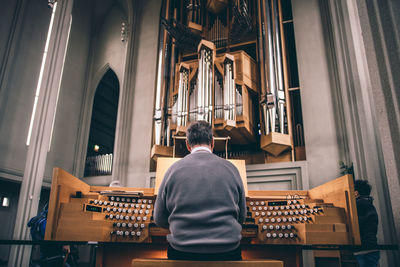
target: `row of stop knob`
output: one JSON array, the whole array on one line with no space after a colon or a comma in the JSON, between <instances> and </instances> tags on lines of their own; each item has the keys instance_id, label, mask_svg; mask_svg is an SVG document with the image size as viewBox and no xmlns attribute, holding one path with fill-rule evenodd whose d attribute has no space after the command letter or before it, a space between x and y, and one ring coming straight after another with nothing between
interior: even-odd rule
<instances>
[{"instance_id":1,"label":"row of stop knob","mask_svg":"<svg viewBox=\"0 0 400 267\"><path fill-rule=\"evenodd\" d=\"M144 223L138 224L140 223L121 223L117 222L119 223L115 223L114 222L113 227L123 228L127 227L128 228L143 228L141 229L145 228L145 224Z\"/></svg>"},{"instance_id":2,"label":"row of stop knob","mask_svg":"<svg viewBox=\"0 0 400 267\"><path fill-rule=\"evenodd\" d=\"M140 231L134 232L136 231L126 231L118 230L116 231L112 231L111 230L110 235L123 236L135 237L139 237L141 236L141 232Z\"/></svg>"},{"instance_id":3,"label":"row of stop knob","mask_svg":"<svg viewBox=\"0 0 400 267\"><path fill-rule=\"evenodd\" d=\"M255 211L255 216L279 216L286 215L284 216L293 215L299 215L308 214L319 213L321 210L317 208L311 209L292 210L288 211L260 211L262 210L256 211L255 207L254 206L253 211Z\"/></svg>"},{"instance_id":4,"label":"row of stop knob","mask_svg":"<svg viewBox=\"0 0 400 267\"><path fill-rule=\"evenodd\" d=\"M250 206L256 205L257 206L262 205L260 206L264 206L267 203L264 201L251 201L249 202ZM286 203L288 204L286 205L299 204L301 203L297 200L289 200ZM277 206L270 206L273 207L280 207L276 205Z\"/></svg>"},{"instance_id":5,"label":"row of stop knob","mask_svg":"<svg viewBox=\"0 0 400 267\"><path fill-rule=\"evenodd\" d=\"M151 204L154 201L151 199L142 199L136 198L124 197L114 196L110 196L109 199L109 201L115 201L119 202L119 201L123 202L134 203L142 203L146 204L147 203Z\"/></svg>"},{"instance_id":6,"label":"row of stop knob","mask_svg":"<svg viewBox=\"0 0 400 267\"><path fill-rule=\"evenodd\" d=\"M262 201L250 201L250 203L249 201L250 205L262 205L262 206L266 204L267 203L268 205L268 202ZM300 201L298 200L290 200L286 201L287 206L288 205L295 204L300 204Z\"/></svg>"},{"instance_id":7,"label":"row of stop knob","mask_svg":"<svg viewBox=\"0 0 400 267\"><path fill-rule=\"evenodd\" d=\"M103 211L112 212L127 213L132 214L130 213L139 214L144 214L148 215L150 212L150 210L145 210L133 209L117 208L113 207L115 208L106 207L108 208L104 208Z\"/></svg>"},{"instance_id":8,"label":"row of stop knob","mask_svg":"<svg viewBox=\"0 0 400 267\"><path fill-rule=\"evenodd\" d=\"M117 215L110 214L106 214L105 217L107 219L125 220L138 221L147 221L148 217L146 216L140 217L142 216L135 216L121 215L117 214Z\"/></svg>"},{"instance_id":9,"label":"row of stop knob","mask_svg":"<svg viewBox=\"0 0 400 267\"><path fill-rule=\"evenodd\" d=\"M281 217L275 218L259 218L258 221L260 223L267 222L265 223L271 222L273 223L278 222L276 223L285 222L305 222L313 220L309 217L305 216L294 217L294 216L292 217L285 217L279 218Z\"/></svg>"},{"instance_id":10,"label":"row of stop knob","mask_svg":"<svg viewBox=\"0 0 400 267\"><path fill-rule=\"evenodd\" d=\"M298 236L294 233L281 233L269 232L264 235L268 238L285 238L283 239L291 238L295 238Z\"/></svg>"},{"instance_id":11,"label":"row of stop knob","mask_svg":"<svg viewBox=\"0 0 400 267\"><path fill-rule=\"evenodd\" d=\"M270 210L268 211L291 210L309 209L309 207L310 206L302 204L304 205L297 204L299 205L277 206L250 206L252 211L256 211L257 210L262 211L262 210L266 211ZM315 209L319 210L316 208L315 208Z\"/></svg>"},{"instance_id":12,"label":"row of stop knob","mask_svg":"<svg viewBox=\"0 0 400 267\"><path fill-rule=\"evenodd\" d=\"M292 225L288 224L289 225L283 225L285 224L281 225L277 224L278 225L274 225L270 224L272 225L263 225L262 228L263 231L270 230L293 230L296 228Z\"/></svg>"},{"instance_id":13,"label":"row of stop knob","mask_svg":"<svg viewBox=\"0 0 400 267\"><path fill-rule=\"evenodd\" d=\"M151 209L151 203L145 204L147 203L130 203L112 202L113 201L109 202L100 200L92 200L91 199L90 204L98 205L111 206L106 209L114 207L115 208L132 208Z\"/></svg>"}]
</instances>

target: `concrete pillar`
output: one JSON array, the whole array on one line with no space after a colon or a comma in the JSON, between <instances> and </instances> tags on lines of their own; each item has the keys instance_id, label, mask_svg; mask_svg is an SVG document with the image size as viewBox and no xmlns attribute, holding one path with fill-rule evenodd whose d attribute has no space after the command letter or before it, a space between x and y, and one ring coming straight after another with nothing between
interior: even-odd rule
<instances>
[{"instance_id":1,"label":"concrete pillar","mask_svg":"<svg viewBox=\"0 0 400 267\"><path fill-rule=\"evenodd\" d=\"M131 132L127 133L125 144L127 145L124 156L119 159L125 158L126 160L120 163L124 175L121 180L123 185L134 187L144 187L148 186L145 182L149 180L150 159L152 140L153 114L155 91L155 87L157 64L157 54L159 22L161 1L152 0L150 1L137 1L137 18L138 22L135 28L135 55L135 64L128 69L131 74L130 86L134 88L133 100L130 104L132 109L131 114ZM149 103L144 106L143 103Z\"/></svg>"},{"instance_id":2,"label":"concrete pillar","mask_svg":"<svg viewBox=\"0 0 400 267\"><path fill-rule=\"evenodd\" d=\"M7 39L3 49L0 50L0 52L5 52L0 54L0 99L0 104L3 99L3 93L6 89L8 85L6 81L11 68L12 63L15 53L18 42L16 40L22 29L22 24L26 6L27 4L27 0L19 0L15 2L15 6L13 10L14 14L11 19L10 30L7 35ZM4 16L6 14L0 14ZM2 34L5 32L1 32Z\"/></svg>"},{"instance_id":3,"label":"concrete pillar","mask_svg":"<svg viewBox=\"0 0 400 267\"><path fill-rule=\"evenodd\" d=\"M344 125L344 134L347 138L350 159L354 164L355 175L357 179L367 179L373 187L372 193L379 216L380 221L378 229L378 244L397 244L390 198L390 191L386 169L394 167L385 165L382 149L382 141L378 130L381 123L378 116L377 109L374 103L377 100L373 93L381 87L374 81L386 78L377 74L378 70L372 67L373 62L367 58L377 54L377 50L371 48L371 42L368 38L368 34L365 30L365 16L362 5L357 5L357 1L346 1L327 0L321 1L322 15L325 19L326 37L327 46L333 51L330 64L331 73L337 102L341 103ZM398 254L384 251L380 262L382 266L398 266Z\"/></svg>"},{"instance_id":4,"label":"concrete pillar","mask_svg":"<svg viewBox=\"0 0 400 267\"><path fill-rule=\"evenodd\" d=\"M369 0L357 0L357 6L360 16L360 25L364 40L368 70L370 74L372 83L371 90L373 102L375 108L376 120L375 128L380 130L377 132L381 146L386 175L388 192L390 193L390 199L397 236L397 243L400 239L400 203L397 199L400 194L400 92L400 77L398 74L400 70L400 18L398 15L400 12L400 2L388 0L373 1ZM398 252L397 256L399 261L396 265L400 265L400 255Z\"/></svg>"},{"instance_id":5,"label":"concrete pillar","mask_svg":"<svg viewBox=\"0 0 400 267\"><path fill-rule=\"evenodd\" d=\"M330 82L330 74L326 48L324 40L324 35L319 6L319 0L292 0L293 19L296 44L296 49L299 73L300 88L304 129L304 134L308 167L309 181L310 189L340 176L339 161L346 161L345 151L340 135L340 130L335 112L336 108L333 99L332 85Z\"/></svg>"},{"instance_id":6,"label":"concrete pillar","mask_svg":"<svg viewBox=\"0 0 400 267\"><path fill-rule=\"evenodd\" d=\"M58 92L61 79L71 20L71 15L73 4L73 0L63 0L57 2L57 7L51 32L47 56L45 64L38 102L33 125L30 145L28 146L27 158L19 197L18 208L13 237L15 239L30 239L29 230L26 225L29 219L37 214L38 206L50 141L53 119L56 111ZM14 246L11 251L8 266L28 266L30 257L31 246Z\"/></svg>"}]
</instances>

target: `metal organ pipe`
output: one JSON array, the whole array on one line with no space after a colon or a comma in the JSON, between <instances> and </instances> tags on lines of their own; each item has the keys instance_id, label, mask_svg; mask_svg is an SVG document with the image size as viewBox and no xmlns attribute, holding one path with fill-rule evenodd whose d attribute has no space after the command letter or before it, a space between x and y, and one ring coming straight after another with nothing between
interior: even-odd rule
<instances>
[{"instance_id":1,"label":"metal organ pipe","mask_svg":"<svg viewBox=\"0 0 400 267\"><path fill-rule=\"evenodd\" d=\"M182 122L183 126L186 126L187 122L188 108L187 100L188 102L188 91L189 75L188 71L184 71L183 76L183 92L182 111Z\"/></svg>"},{"instance_id":2,"label":"metal organ pipe","mask_svg":"<svg viewBox=\"0 0 400 267\"><path fill-rule=\"evenodd\" d=\"M203 100L202 105L204 112L204 120L208 121L208 97L209 79L208 61L208 57L206 51L205 52L205 56L204 75L204 86L202 91L203 93Z\"/></svg>"},{"instance_id":3,"label":"metal organ pipe","mask_svg":"<svg viewBox=\"0 0 400 267\"><path fill-rule=\"evenodd\" d=\"M229 74L230 80L229 79L230 85L230 114L231 120L236 120L235 103L235 90L234 75L233 70L234 72L233 66L233 62L231 62L230 66L230 70Z\"/></svg>"},{"instance_id":4,"label":"metal organ pipe","mask_svg":"<svg viewBox=\"0 0 400 267\"><path fill-rule=\"evenodd\" d=\"M236 116L241 115L243 115L243 101L241 92L240 92L238 87L236 87L235 89L236 95L235 93L236 97L236 110L235 114Z\"/></svg>"},{"instance_id":5,"label":"metal organ pipe","mask_svg":"<svg viewBox=\"0 0 400 267\"><path fill-rule=\"evenodd\" d=\"M162 141L163 121L163 102L162 104L163 98L163 91L165 88L163 85L163 79L165 79L164 73L165 61L168 57L168 52L166 48L167 46L167 42L168 38L166 30L160 30L159 35L159 41L160 41L158 50L159 50L158 58L157 75L156 96L155 103L154 118L153 116L154 122L154 136L155 140L154 141L156 145L161 145ZM170 6L162 4L162 14L165 14L167 20L169 20L169 10Z\"/></svg>"},{"instance_id":6,"label":"metal organ pipe","mask_svg":"<svg viewBox=\"0 0 400 267\"><path fill-rule=\"evenodd\" d=\"M177 107L177 126L181 126L182 124L182 105L183 81L183 76L181 71L180 74L178 90Z\"/></svg>"},{"instance_id":7,"label":"metal organ pipe","mask_svg":"<svg viewBox=\"0 0 400 267\"><path fill-rule=\"evenodd\" d=\"M261 12L260 24L262 25L262 31L261 42L260 47L263 47L262 52L264 56L264 68L265 86L265 91L263 92L261 105L262 109L262 114L264 126L264 130L265 134L269 134L271 127L271 115L274 104L273 99L271 84L274 82L270 80L271 61L273 64L271 49L271 43L269 42L271 39L271 31L269 7L269 0L264 0L266 1L261 0L259 8L260 8Z\"/></svg>"},{"instance_id":8,"label":"metal organ pipe","mask_svg":"<svg viewBox=\"0 0 400 267\"><path fill-rule=\"evenodd\" d=\"M197 100L198 101L197 108L197 120L204 120L204 109L203 100L204 80L204 74L205 60L204 56L205 52L203 49L200 53L200 57L198 71L198 80L197 87L198 85L197 91L198 95Z\"/></svg>"},{"instance_id":9,"label":"metal organ pipe","mask_svg":"<svg viewBox=\"0 0 400 267\"><path fill-rule=\"evenodd\" d=\"M274 23L275 37L274 41L275 47L275 59L276 75L278 94L277 96L278 98L279 124L281 133L285 133L285 126L284 128L285 117L284 119L285 114L284 110L285 104L285 95L283 81L282 57L281 54L281 37L278 7L278 1L274 0Z\"/></svg>"},{"instance_id":10,"label":"metal organ pipe","mask_svg":"<svg viewBox=\"0 0 400 267\"><path fill-rule=\"evenodd\" d=\"M227 76L228 68L228 64L225 64L224 67L225 71L224 84L224 120L228 120L229 116L229 102L228 100L229 98L228 94L229 88L228 83L229 85L228 78L228 74Z\"/></svg>"},{"instance_id":11,"label":"metal organ pipe","mask_svg":"<svg viewBox=\"0 0 400 267\"><path fill-rule=\"evenodd\" d=\"M186 120L187 113L188 115L187 108L188 83L189 75L189 67L182 64L180 67L179 74L178 96L177 97L177 112L176 110L177 118L177 126L186 126L187 118Z\"/></svg>"},{"instance_id":12,"label":"metal organ pipe","mask_svg":"<svg viewBox=\"0 0 400 267\"><path fill-rule=\"evenodd\" d=\"M162 72L162 58L163 52L162 54L162 49L160 49L159 54L159 58L157 76L156 99L155 102L154 125L155 137L155 144L157 145L161 145L161 141L162 121L161 96Z\"/></svg>"},{"instance_id":13,"label":"metal organ pipe","mask_svg":"<svg viewBox=\"0 0 400 267\"><path fill-rule=\"evenodd\" d=\"M182 125L185 126L186 126L187 122L187 113L188 115L187 109L188 107L187 102L188 88L188 84L189 74L188 70L184 70L183 73L183 84L182 95L183 93L182 100L183 98L182 105Z\"/></svg>"},{"instance_id":14,"label":"metal organ pipe","mask_svg":"<svg viewBox=\"0 0 400 267\"><path fill-rule=\"evenodd\" d=\"M209 65L208 73L209 71L209 76L208 80L209 82L209 86L207 90L208 98L208 119L207 121L211 123L212 119L213 103L212 99L213 97L213 89L212 91L213 85L213 69L212 67L213 65L211 52L209 52L209 62L208 67Z\"/></svg>"},{"instance_id":15,"label":"metal organ pipe","mask_svg":"<svg viewBox=\"0 0 400 267\"><path fill-rule=\"evenodd\" d=\"M283 134L285 130L284 124L285 120L285 114L284 110L285 106L285 95L283 83L283 75L281 49L281 39L279 15L278 8L278 4L277 0L268 0L264 1L261 1L262 19L262 24L263 28L261 41L266 53L264 61L266 80L266 92L263 92L262 110L264 125L264 131L267 135L271 132L276 132L276 125L279 124L278 131ZM277 122L277 112L279 120Z\"/></svg>"},{"instance_id":16,"label":"metal organ pipe","mask_svg":"<svg viewBox=\"0 0 400 267\"><path fill-rule=\"evenodd\" d=\"M232 67L232 63L230 62L228 65L228 86L229 84L228 90L228 94L229 100L228 98L229 104L229 114L228 118L231 120L233 120L233 108L234 108L232 99L233 95L234 92L232 91L234 90L233 87Z\"/></svg>"},{"instance_id":17,"label":"metal organ pipe","mask_svg":"<svg viewBox=\"0 0 400 267\"><path fill-rule=\"evenodd\" d=\"M236 120L235 104L236 100L236 90L234 80L233 65L233 61L228 59L226 59L224 63L225 76L224 79L224 119L227 120Z\"/></svg>"},{"instance_id":18,"label":"metal organ pipe","mask_svg":"<svg viewBox=\"0 0 400 267\"><path fill-rule=\"evenodd\" d=\"M269 86L267 88L269 89L267 95L267 105L268 111L267 115L269 128L267 131L275 132L276 110L276 89L274 65L274 56L273 37L272 30L271 11L270 0L264 2L265 8L265 16L267 32L265 37L268 38L264 42L267 46L268 56L266 59L268 60L266 70L268 70L268 77L267 81Z\"/></svg>"},{"instance_id":19,"label":"metal organ pipe","mask_svg":"<svg viewBox=\"0 0 400 267\"><path fill-rule=\"evenodd\" d=\"M192 91L192 88L190 84L189 97L189 121L195 121L197 116L197 97L198 85L192 87L194 87Z\"/></svg>"},{"instance_id":20,"label":"metal organ pipe","mask_svg":"<svg viewBox=\"0 0 400 267\"><path fill-rule=\"evenodd\" d=\"M214 82L215 94L215 103L214 107L215 117L219 119L224 118L224 92L223 87L224 81L222 81L220 82L217 77L219 75L216 73ZM222 82L222 87L221 85Z\"/></svg>"},{"instance_id":21,"label":"metal organ pipe","mask_svg":"<svg viewBox=\"0 0 400 267\"><path fill-rule=\"evenodd\" d=\"M212 102L213 94L213 63L212 50L205 48L200 50L200 54L198 71L197 92L197 120L204 120L211 123L212 119L213 101Z\"/></svg>"}]
</instances>

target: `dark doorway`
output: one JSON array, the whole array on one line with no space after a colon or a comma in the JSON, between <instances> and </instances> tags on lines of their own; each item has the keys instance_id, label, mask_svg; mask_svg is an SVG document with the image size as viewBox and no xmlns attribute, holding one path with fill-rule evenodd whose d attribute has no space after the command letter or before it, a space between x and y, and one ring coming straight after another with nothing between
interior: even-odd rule
<instances>
[{"instance_id":1,"label":"dark doorway","mask_svg":"<svg viewBox=\"0 0 400 267\"><path fill-rule=\"evenodd\" d=\"M93 105L86 159L84 176L91 176L112 175L112 167L116 126L118 110L119 94L119 82L115 73L110 68L104 75L96 89Z\"/></svg>"}]
</instances>

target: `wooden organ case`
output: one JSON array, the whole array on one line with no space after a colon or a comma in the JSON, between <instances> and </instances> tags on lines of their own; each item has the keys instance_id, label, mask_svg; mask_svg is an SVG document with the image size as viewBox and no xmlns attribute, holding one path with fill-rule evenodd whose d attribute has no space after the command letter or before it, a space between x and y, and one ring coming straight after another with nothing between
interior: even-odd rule
<instances>
[{"instance_id":1,"label":"wooden organ case","mask_svg":"<svg viewBox=\"0 0 400 267\"><path fill-rule=\"evenodd\" d=\"M59 168L54 169L45 239L63 241L93 241L100 242L96 259L96 266L129 266L133 258L166 258L166 237L168 230L157 227L154 223L152 216L157 190L165 172L172 163L180 159L160 158L156 175L156 188L135 188L90 186ZM286 266L302 266L301 245L323 245L360 244L357 216L352 176L347 175L310 190L272 191L248 191L246 186L247 215L242 232L243 259L274 259L283 261ZM246 185L245 165L243 160L232 161L238 168L241 176Z\"/></svg>"},{"instance_id":2,"label":"wooden organ case","mask_svg":"<svg viewBox=\"0 0 400 267\"><path fill-rule=\"evenodd\" d=\"M301 160L305 160L305 151L300 98L292 14L291 13L291 0L237 0L233 1L219 0L163 0L162 5L158 64L153 131L152 164L155 168L158 157L184 156L187 152L183 143L178 144L174 136L185 136L187 127L192 121L205 120L212 124L215 137L229 137L229 146L226 152L223 146L216 144L215 151L219 156L246 160L246 164L251 164Z\"/></svg>"}]
</instances>

